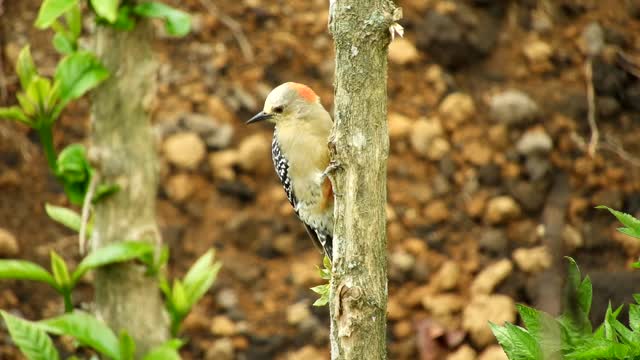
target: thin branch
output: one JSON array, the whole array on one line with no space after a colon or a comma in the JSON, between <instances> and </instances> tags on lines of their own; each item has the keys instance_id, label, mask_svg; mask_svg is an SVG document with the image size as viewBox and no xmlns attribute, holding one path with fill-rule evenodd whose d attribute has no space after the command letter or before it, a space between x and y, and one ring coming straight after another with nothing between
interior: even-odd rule
<instances>
[{"instance_id":1,"label":"thin branch","mask_svg":"<svg viewBox=\"0 0 640 360\"><path fill-rule=\"evenodd\" d=\"M591 136L590 141L588 147L588 152L590 156L594 156L597 150L599 139L599 132L596 121L596 116L595 93L593 82L593 66L591 57L589 57L586 62L585 67L585 72L587 91L588 113L588 121L591 132Z\"/></svg>"},{"instance_id":2,"label":"thin branch","mask_svg":"<svg viewBox=\"0 0 640 360\"><path fill-rule=\"evenodd\" d=\"M209 12L211 14L219 19L224 25L230 29L233 36L237 42L240 49L245 59L250 62L254 60L254 53L250 43L244 33L240 24L232 18L224 13L210 0L200 0L200 2Z\"/></svg>"},{"instance_id":3,"label":"thin branch","mask_svg":"<svg viewBox=\"0 0 640 360\"><path fill-rule=\"evenodd\" d=\"M634 156L623 148L623 146L611 136L605 134L605 141L601 143L600 147L602 150L606 150L612 152L620 157L624 161L628 163L633 166L640 168L640 158ZM578 148L586 153L588 150L588 146L584 138L575 132L572 132L570 135L571 140L575 143Z\"/></svg>"},{"instance_id":4,"label":"thin branch","mask_svg":"<svg viewBox=\"0 0 640 360\"><path fill-rule=\"evenodd\" d=\"M91 203L93 197L99 180L99 173L95 170L92 177L86 194L84 199L81 216L81 222L79 236L79 251L81 255L84 255L86 247L86 233L87 225L89 218Z\"/></svg>"},{"instance_id":5,"label":"thin branch","mask_svg":"<svg viewBox=\"0 0 640 360\"><path fill-rule=\"evenodd\" d=\"M613 152L617 155L623 160L627 162L633 166L640 168L640 158L637 157L626 151L620 143L615 139L611 136L605 135L605 141L602 145L602 148Z\"/></svg>"},{"instance_id":6,"label":"thin branch","mask_svg":"<svg viewBox=\"0 0 640 360\"><path fill-rule=\"evenodd\" d=\"M624 52L620 50L617 54L616 60L618 65L630 74L640 79L640 64L634 59L628 55Z\"/></svg>"}]
</instances>

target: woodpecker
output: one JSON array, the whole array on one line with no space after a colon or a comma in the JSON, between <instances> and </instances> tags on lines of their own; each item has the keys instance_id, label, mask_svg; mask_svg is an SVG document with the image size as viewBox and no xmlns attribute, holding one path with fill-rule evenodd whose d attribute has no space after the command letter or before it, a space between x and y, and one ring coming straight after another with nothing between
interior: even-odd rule
<instances>
[{"instance_id":1,"label":"woodpecker","mask_svg":"<svg viewBox=\"0 0 640 360\"><path fill-rule=\"evenodd\" d=\"M322 105L316 93L306 85L292 82L287 82L273 89L267 97L262 111L248 120L247 124L265 121L275 124L272 143L272 159L276 173L297 216L303 223L314 244L332 260L332 244L334 220L333 211L333 191L331 182L326 172L330 167L330 157L328 147L328 140L333 123L330 115Z\"/></svg>"}]
</instances>

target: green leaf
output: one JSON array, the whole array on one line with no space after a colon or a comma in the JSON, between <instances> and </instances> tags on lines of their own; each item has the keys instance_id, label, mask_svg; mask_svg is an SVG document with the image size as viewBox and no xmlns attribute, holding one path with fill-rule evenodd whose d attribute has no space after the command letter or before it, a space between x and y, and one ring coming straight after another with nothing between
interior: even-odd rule
<instances>
[{"instance_id":1,"label":"green leaf","mask_svg":"<svg viewBox=\"0 0 640 360\"><path fill-rule=\"evenodd\" d=\"M48 216L55 221L74 231L79 232L80 230L82 220L81 215L70 209L63 207L56 206L46 203L45 206L45 210ZM88 229L87 234L91 233Z\"/></svg>"},{"instance_id":2,"label":"green leaf","mask_svg":"<svg viewBox=\"0 0 640 360\"><path fill-rule=\"evenodd\" d=\"M184 286L180 280L175 280L174 283L171 295L171 301L174 306L176 311L178 315L182 316L187 314L190 308L186 293Z\"/></svg>"},{"instance_id":3,"label":"green leaf","mask_svg":"<svg viewBox=\"0 0 640 360\"><path fill-rule=\"evenodd\" d=\"M89 186L91 175L93 171L86 156L86 148L81 144L71 144L61 151L58 157L56 174L63 185L65 192L73 204L79 205L83 204L84 198Z\"/></svg>"},{"instance_id":4,"label":"green leaf","mask_svg":"<svg viewBox=\"0 0 640 360\"><path fill-rule=\"evenodd\" d=\"M51 265L54 277L54 278L60 289L69 289L71 284L71 280L69 274L67 266L63 259L53 250L51 253Z\"/></svg>"},{"instance_id":5,"label":"green leaf","mask_svg":"<svg viewBox=\"0 0 640 360\"><path fill-rule=\"evenodd\" d=\"M330 284L322 284L311 288L312 291L320 295L320 296L313 304L313 306L323 306L329 303Z\"/></svg>"},{"instance_id":6,"label":"green leaf","mask_svg":"<svg viewBox=\"0 0 640 360\"><path fill-rule=\"evenodd\" d=\"M70 101L78 98L97 86L109 76L108 72L94 55L85 51L78 51L66 56L57 66L54 77L60 84L60 98L65 104Z\"/></svg>"},{"instance_id":7,"label":"green leaf","mask_svg":"<svg viewBox=\"0 0 640 360\"><path fill-rule=\"evenodd\" d=\"M46 283L57 289L56 281L50 273L39 265L28 261L20 260L0 260L0 279L10 279L27 280L38 281Z\"/></svg>"},{"instance_id":8,"label":"green leaf","mask_svg":"<svg viewBox=\"0 0 640 360\"><path fill-rule=\"evenodd\" d=\"M323 264L324 268L330 271L332 270L332 266L331 261L328 256L325 255L323 258Z\"/></svg>"},{"instance_id":9,"label":"green leaf","mask_svg":"<svg viewBox=\"0 0 640 360\"><path fill-rule=\"evenodd\" d=\"M586 275L580 284L577 291L577 297L578 303L582 310L584 314L588 315L590 313L592 298L592 284L590 278Z\"/></svg>"},{"instance_id":10,"label":"green leaf","mask_svg":"<svg viewBox=\"0 0 640 360\"><path fill-rule=\"evenodd\" d=\"M324 294L328 293L328 285L330 284L320 284L322 285L318 285L311 288L309 289L316 293L321 295Z\"/></svg>"},{"instance_id":11,"label":"green leaf","mask_svg":"<svg viewBox=\"0 0 640 360\"><path fill-rule=\"evenodd\" d=\"M609 340L597 339L592 338L582 343L578 346L572 347L569 352L565 355L563 359L568 360L583 360L606 359L624 359L630 351L629 346L613 342Z\"/></svg>"},{"instance_id":12,"label":"green leaf","mask_svg":"<svg viewBox=\"0 0 640 360\"><path fill-rule=\"evenodd\" d=\"M606 340L616 341L617 339L616 333L615 322L622 309L622 306L618 307L614 312L612 310L610 301L605 315L604 328L604 334Z\"/></svg>"},{"instance_id":13,"label":"green leaf","mask_svg":"<svg viewBox=\"0 0 640 360\"><path fill-rule=\"evenodd\" d=\"M640 239L640 231L634 229L622 227L615 229L619 232L628 236Z\"/></svg>"},{"instance_id":14,"label":"green leaf","mask_svg":"<svg viewBox=\"0 0 640 360\"><path fill-rule=\"evenodd\" d=\"M159 255L154 261L152 272L153 273L157 273L161 268L167 264L169 259L170 253L169 247L166 245L164 245L161 250Z\"/></svg>"},{"instance_id":15,"label":"green leaf","mask_svg":"<svg viewBox=\"0 0 640 360\"><path fill-rule=\"evenodd\" d=\"M500 326L494 323L489 322L489 326L492 332L496 338L498 342L502 347L505 352L511 360L513 358L510 352L512 347L513 347L509 332L505 326Z\"/></svg>"},{"instance_id":16,"label":"green leaf","mask_svg":"<svg viewBox=\"0 0 640 360\"><path fill-rule=\"evenodd\" d=\"M323 268L318 268L320 277L324 280L330 280L331 278L331 263L328 257L325 255L323 259Z\"/></svg>"},{"instance_id":17,"label":"green leaf","mask_svg":"<svg viewBox=\"0 0 640 360\"><path fill-rule=\"evenodd\" d=\"M18 56L16 67L16 72L19 78L22 89L27 89L30 83L32 78L37 75L37 70L32 58L30 51L30 47L26 44L21 50Z\"/></svg>"},{"instance_id":18,"label":"green leaf","mask_svg":"<svg viewBox=\"0 0 640 360\"><path fill-rule=\"evenodd\" d=\"M548 359L555 358L553 354L557 354L561 351L563 343L562 329L560 324L548 314L521 304L516 304L517 308L521 318L528 331L538 343L543 354L543 358Z\"/></svg>"},{"instance_id":19,"label":"green leaf","mask_svg":"<svg viewBox=\"0 0 640 360\"><path fill-rule=\"evenodd\" d=\"M610 322L611 325L616 332L620 341L629 345L640 344L640 333L635 333L629 329L617 319L612 319Z\"/></svg>"},{"instance_id":20,"label":"green leaf","mask_svg":"<svg viewBox=\"0 0 640 360\"><path fill-rule=\"evenodd\" d=\"M529 331L531 333L535 335L540 333L540 329L542 328L540 311L537 310L522 304L516 304L517 310L521 317L524 324Z\"/></svg>"},{"instance_id":21,"label":"green leaf","mask_svg":"<svg viewBox=\"0 0 640 360\"><path fill-rule=\"evenodd\" d=\"M161 3L155 2L145 2L134 7L134 13L140 16L150 18L159 18L165 20L165 27L168 34L176 36L183 36L189 33L191 25L191 21L188 14Z\"/></svg>"},{"instance_id":22,"label":"green leaf","mask_svg":"<svg viewBox=\"0 0 640 360\"><path fill-rule=\"evenodd\" d=\"M115 22L111 26L118 30L125 31L129 31L134 28L136 23L135 18L133 15L133 8L128 5L121 5L118 10L118 14Z\"/></svg>"},{"instance_id":23,"label":"green leaf","mask_svg":"<svg viewBox=\"0 0 640 360\"><path fill-rule=\"evenodd\" d=\"M119 191L120 189L119 185L115 184L101 184L96 187L95 193L92 199L92 203L95 204Z\"/></svg>"},{"instance_id":24,"label":"green leaf","mask_svg":"<svg viewBox=\"0 0 640 360\"><path fill-rule=\"evenodd\" d=\"M190 308L207 292L214 282L221 267L221 263L213 261L215 253L213 249L210 249L195 262L184 277L183 282L186 298Z\"/></svg>"},{"instance_id":25,"label":"green leaf","mask_svg":"<svg viewBox=\"0 0 640 360\"><path fill-rule=\"evenodd\" d=\"M120 354L120 348L118 339L109 327L91 315L82 311L76 310L73 312L39 322L40 326L46 331L58 335L67 335L73 337L82 345L90 347L107 356L113 359L118 359Z\"/></svg>"},{"instance_id":26,"label":"green leaf","mask_svg":"<svg viewBox=\"0 0 640 360\"><path fill-rule=\"evenodd\" d=\"M91 169L86 154L86 150L83 144L71 144L61 151L58 160L58 168L57 175L66 178L69 182L82 183L90 181Z\"/></svg>"},{"instance_id":27,"label":"green leaf","mask_svg":"<svg viewBox=\"0 0 640 360\"><path fill-rule=\"evenodd\" d=\"M40 8L35 24L36 28L43 29L49 27L56 19L64 14L77 4L78 0L44 0Z\"/></svg>"},{"instance_id":28,"label":"green leaf","mask_svg":"<svg viewBox=\"0 0 640 360\"><path fill-rule=\"evenodd\" d=\"M105 265L133 260L141 257L154 251L154 247L150 244L146 242L134 241L129 241L127 242L123 242L111 244L95 250L84 258L73 273L72 278L72 284L76 284L79 279L88 271Z\"/></svg>"},{"instance_id":29,"label":"green leaf","mask_svg":"<svg viewBox=\"0 0 640 360\"><path fill-rule=\"evenodd\" d=\"M158 263L166 256L166 259L168 259L168 254L169 250L167 246L163 245L159 253L155 251L152 253L146 254L140 257L139 259L143 264L147 266L147 275L152 275L157 274L157 272L162 265Z\"/></svg>"},{"instance_id":30,"label":"green leaf","mask_svg":"<svg viewBox=\"0 0 640 360\"><path fill-rule=\"evenodd\" d=\"M144 356L142 360L181 360L178 351L184 344L181 340L177 339L171 339L165 343L153 349Z\"/></svg>"},{"instance_id":31,"label":"green leaf","mask_svg":"<svg viewBox=\"0 0 640 360\"><path fill-rule=\"evenodd\" d=\"M584 334L591 333L592 329L589 318L589 314L591 303L591 281L586 277L582 282L580 271L575 261L571 257L566 257L569 263L567 278L565 289L565 295L563 301L563 306L565 310L563 314L558 320L566 329L570 337L574 338L580 334Z\"/></svg>"},{"instance_id":32,"label":"green leaf","mask_svg":"<svg viewBox=\"0 0 640 360\"><path fill-rule=\"evenodd\" d=\"M135 348L136 348L134 340L126 331L122 331L120 335L119 341L120 355L119 360L135 360Z\"/></svg>"},{"instance_id":33,"label":"green leaf","mask_svg":"<svg viewBox=\"0 0 640 360\"><path fill-rule=\"evenodd\" d=\"M35 102L28 98L25 93L18 93L17 92L16 97L23 111L27 117L32 117L35 115L36 111L36 106ZM37 125L33 122L32 121L29 126L33 127L34 129Z\"/></svg>"},{"instance_id":34,"label":"green leaf","mask_svg":"<svg viewBox=\"0 0 640 360\"><path fill-rule=\"evenodd\" d=\"M630 304L629 307L629 324L631 328L634 332L640 333L640 305L636 304Z\"/></svg>"},{"instance_id":35,"label":"green leaf","mask_svg":"<svg viewBox=\"0 0 640 360\"><path fill-rule=\"evenodd\" d=\"M74 44L64 35L63 34L58 32L54 35L53 40L53 45L54 47L59 53L64 54L70 54L75 51L74 46Z\"/></svg>"},{"instance_id":36,"label":"green leaf","mask_svg":"<svg viewBox=\"0 0 640 360\"><path fill-rule=\"evenodd\" d=\"M12 106L10 107L0 107L0 119L7 119L16 121L21 122L31 127L34 126L30 119L26 116L20 107L16 106Z\"/></svg>"},{"instance_id":37,"label":"green leaf","mask_svg":"<svg viewBox=\"0 0 640 360\"><path fill-rule=\"evenodd\" d=\"M117 17L118 9L120 1L118 0L90 0L91 4L96 14L100 17L106 20L110 23L115 22Z\"/></svg>"},{"instance_id":38,"label":"green leaf","mask_svg":"<svg viewBox=\"0 0 640 360\"><path fill-rule=\"evenodd\" d=\"M593 333L593 338L596 339L600 339L604 340L605 338L604 328L604 324L603 322Z\"/></svg>"},{"instance_id":39,"label":"green leaf","mask_svg":"<svg viewBox=\"0 0 640 360\"><path fill-rule=\"evenodd\" d=\"M160 275L158 281L159 281L158 285L162 293L169 299L171 298L171 287L166 277L161 274Z\"/></svg>"},{"instance_id":40,"label":"green leaf","mask_svg":"<svg viewBox=\"0 0 640 360\"><path fill-rule=\"evenodd\" d=\"M598 206L597 209L606 209L616 217L626 228L620 228L617 230L625 234L636 238L640 238L640 221L631 215L626 213L615 210L605 206Z\"/></svg>"},{"instance_id":41,"label":"green leaf","mask_svg":"<svg viewBox=\"0 0 640 360\"><path fill-rule=\"evenodd\" d=\"M326 296L321 296L320 298L316 299L312 305L318 307L326 306L328 304L329 300L330 299Z\"/></svg>"},{"instance_id":42,"label":"green leaf","mask_svg":"<svg viewBox=\"0 0 640 360\"><path fill-rule=\"evenodd\" d=\"M532 335L526 330L518 326L506 322L502 328L496 325L497 324L489 323L492 331L505 352L511 359L520 359L543 360L541 348Z\"/></svg>"},{"instance_id":43,"label":"green leaf","mask_svg":"<svg viewBox=\"0 0 640 360\"><path fill-rule=\"evenodd\" d=\"M74 43L80 35L82 30L81 10L78 2L70 10L65 13L65 18Z\"/></svg>"},{"instance_id":44,"label":"green leaf","mask_svg":"<svg viewBox=\"0 0 640 360\"><path fill-rule=\"evenodd\" d=\"M48 100L50 96L51 88L51 83L49 79L34 75L31 79L29 85L26 90L26 95L32 104L35 104L35 111L36 115L45 116L49 108Z\"/></svg>"},{"instance_id":45,"label":"green leaf","mask_svg":"<svg viewBox=\"0 0 640 360\"><path fill-rule=\"evenodd\" d=\"M0 312L6 324L13 341L20 349L25 356L30 360L59 360L59 355L55 348L51 339L44 331L35 324L29 321L24 320L14 316L0 309Z\"/></svg>"},{"instance_id":46,"label":"green leaf","mask_svg":"<svg viewBox=\"0 0 640 360\"><path fill-rule=\"evenodd\" d=\"M568 271L567 276L567 285L572 289L576 290L579 288L581 281L581 274L578 266L574 259L570 257L565 257L569 263Z\"/></svg>"}]
</instances>

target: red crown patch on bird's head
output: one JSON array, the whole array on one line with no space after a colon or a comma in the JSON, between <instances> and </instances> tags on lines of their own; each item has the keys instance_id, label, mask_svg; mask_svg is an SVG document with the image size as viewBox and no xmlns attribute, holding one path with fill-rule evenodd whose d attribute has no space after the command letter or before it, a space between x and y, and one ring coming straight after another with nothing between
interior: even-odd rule
<instances>
[{"instance_id":1,"label":"red crown patch on bird's head","mask_svg":"<svg viewBox=\"0 0 640 360\"><path fill-rule=\"evenodd\" d=\"M288 85L295 89L299 96L309 102L314 102L318 100L318 96L312 89L305 85L300 83L290 82L289 81Z\"/></svg>"}]
</instances>

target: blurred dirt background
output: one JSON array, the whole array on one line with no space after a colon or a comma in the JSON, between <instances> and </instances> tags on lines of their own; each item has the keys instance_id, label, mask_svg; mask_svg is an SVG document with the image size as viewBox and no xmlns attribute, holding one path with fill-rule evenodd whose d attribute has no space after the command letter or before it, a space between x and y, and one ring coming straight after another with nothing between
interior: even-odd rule
<instances>
[{"instance_id":1,"label":"blurred dirt background","mask_svg":"<svg viewBox=\"0 0 640 360\"><path fill-rule=\"evenodd\" d=\"M640 216L640 2L633 0L471 0L467 1L403 0L405 37L391 44L389 56L389 124L391 147L388 170L389 326L389 358L394 359L504 360L486 322L517 321L514 302L523 302L557 313L565 255L573 256L594 281L594 320L601 318L608 299L619 305L640 288L640 275L628 271L630 262L640 256L640 243L616 232L614 217L593 207L602 204ZM308 287L321 283L314 265L322 261L290 208L273 171L270 156L271 128L267 125L248 128L242 123L260 109L268 90L285 81L303 82L315 89L328 109L332 109L333 43L327 31L328 4L325 0L265 1L174 0L170 3L193 14L193 33L181 40L168 37L157 23L158 97L154 118L162 164L158 216L165 242L171 246L170 274L181 275L208 247L215 247L224 265L216 284L185 322L184 334L189 340L182 353L184 359L328 359L328 309L311 307L315 297ZM18 124L2 121L0 125L0 256L28 259L48 266L48 252L54 248L72 263L79 261L74 234L46 218L44 202L68 206L61 188L49 173L35 133ZM52 74L57 58L50 45L51 33L33 29L39 0L2 1L0 102L13 105L18 83L12 67L20 48L28 42L43 73ZM42 285L20 282L0 283L0 307L33 320L61 312L62 300ZM88 99L70 105L55 128L57 150L72 142L85 142L88 131ZM4 329L0 334L0 359L20 358ZM587 118L592 111L601 137L595 155L588 154L591 131ZM91 289L88 280L77 290L75 305L90 309ZM71 354L74 344L60 338L59 347ZM592 86L596 96L589 100L588 87ZM93 22L85 19L87 34Z\"/></svg>"}]
</instances>

